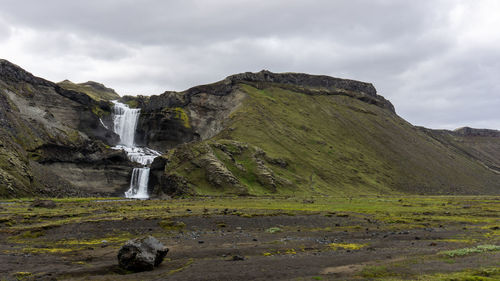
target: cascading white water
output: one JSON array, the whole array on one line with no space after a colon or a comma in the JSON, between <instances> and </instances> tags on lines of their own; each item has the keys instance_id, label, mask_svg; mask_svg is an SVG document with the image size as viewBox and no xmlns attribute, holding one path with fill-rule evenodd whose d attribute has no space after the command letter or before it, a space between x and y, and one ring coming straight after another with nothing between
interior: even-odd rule
<instances>
[{"instance_id":1,"label":"cascading white water","mask_svg":"<svg viewBox=\"0 0 500 281\"><path fill-rule=\"evenodd\" d=\"M147 168L134 168L132 174L130 186L129 190L125 192L125 197L130 198L148 198L147 189L149 178L149 174L150 168L145 167Z\"/></svg>"},{"instance_id":2,"label":"cascading white water","mask_svg":"<svg viewBox=\"0 0 500 281\"><path fill-rule=\"evenodd\" d=\"M139 147L135 146L135 133L140 112L140 109L131 109L125 104L113 101L114 104L113 111L114 132L120 136L120 144L112 148L117 149L124 150L127 154L130 160L144 166L141 168L133 168L129 190L125 192L125 197L130 198L139 198L144 199L149 197L147 190L148 185L150 168L148 166L153 162L154 158L161 155L159 152L145 147Z\"/></svg>"},{"instance_id":3,"label":"cascading white water","mask_svg":"<svg viewBox=\"0 0 500 281\"><path fill-rule=\"evenodd\" d=\"M120 136L120 144L121 144L127 147L135 147L134 138L135 140L135 134L137 123L140 113L140 109L133 109L129 108L126 104L120 103L116 101L113 101L114 105L113 110L114 132Z\"/></svg>"}]
</instances>

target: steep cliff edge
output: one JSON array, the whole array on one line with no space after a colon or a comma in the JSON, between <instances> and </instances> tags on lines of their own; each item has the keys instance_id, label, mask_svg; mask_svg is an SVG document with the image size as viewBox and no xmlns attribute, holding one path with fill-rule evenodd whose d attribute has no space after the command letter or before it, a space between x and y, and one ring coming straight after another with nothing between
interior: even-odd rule
<instances>
[{"instance_id":1,"label":"steep cliff edge","mask_svg":"<svg viewBox=\"0 0 500 281\"><path fill-rule=\"evenodd\" d=\"M104 126L99 119L110 113L110 106L107 102L97 101L83 93L65 89L52 82L36 77L8 61L0 60L0 144L0 197L26 196L38 194L56 196L65 195L114 194L127 188L130 164L125 155L120 152L111 150L104 142L111 142L116 139L116 135Z\"/></svg>"}]
</instances>

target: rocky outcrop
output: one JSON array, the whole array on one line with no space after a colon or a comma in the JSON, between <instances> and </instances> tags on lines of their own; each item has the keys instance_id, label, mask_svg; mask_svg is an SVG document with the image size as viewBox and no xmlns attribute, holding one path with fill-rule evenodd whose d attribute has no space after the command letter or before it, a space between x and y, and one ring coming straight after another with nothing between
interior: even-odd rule
<instances>
[{"instance_id":1,"label":"rocky outcrop","mask_svg":"<svg viewBox=\"0 0 500 281\"><path fill-rule=\"evenodd\" d=\"M230 76L225 79L231 82L233 84L243 81L250 82L262 82L280 84L294 85L304 87L310 87L316 89L323 89L331 91L343 90L355 92L360 92L377 98L377 94L376 90L372 84L353 80L343 79L320 75L315 75L300 73L273 73L267 70L263 70L257 73L247 72Z\"/></svg>"},{"instance_id":2,"label":"rocky outcrop","mask_svg":"<svg viewBox=\"0 0 500 281\"><path fill-rule=\"evenodd\" d=\"M194 159L193 163L200 168L203 168L205 171L207 181L212 185L219 188L233 189L237 189L241 188L240 182L227 168L213 153L214 152L210 151L198 159Z\"/></svg>"},{"instance_id":3,"label":"rocky outcrop","mask_svg":"<svg viewBox=\"0 0 500 281\"><path fill-rule=\"evenodd\" d=\"M246 96L244 92L237 90L231 91L223 95L214 95L204 92L190 92L184 93L168 92L158 96L153 96L146 100L139 101L139 107L144 102L142 109L137 132L137 139L138 143L162 150L172 148L180 144L194 141L198 141L210 138L214 136L222 130L227 122L227 117L239 107Z\"/></svg>"},{"instance_id":4,"label":"rocky outcrop","mask_svg":"<svg viewBox=\"0 0 500 281\"><path fill-rule=\"evenodd\" d=\"M459 136L468 137L500 137L500 131L496 130L486 129L478 129L467 127L463 127L454 130L453 133Z\"/></svg>"},{"instance_id":5,"label":"rocky outcrop","mask_svg":"<svg viewBox=\"0 0 500 281\"><path fill-rule=\"evenodd\" d=\"M279 187L285 187L292 190L295 188L293 183L277 175L272 169L286 169L287 165L285 160L269 157L262 149L240 142L223 140L197 143L182 145L171 151L165 156L165 166L161 169L164 173L160 180L152 180L156 183L153 194L157 196L164 194L171 196L177 196L198 194L199 190L204 190L208 189L219 194L227 194L248 195L252 189L257 188L263 192L275 193Z\"/></svg>"},{"instance_id":6,"label":"rocky outcrop","mask_svg":"<svg viewBox=\"0 0 500 281\"><path fill-rule=\"evenodd\" d=\"M127 241L120 249L117 256L119 265L122 269L138 272L152 270L160 265L167 254L169 249L162 244L162 243L152 236L149 236L141 239L135 239Z\"/></svg>"},{"instance_id":7,"label":"rocky outcrop","mask_svg":"<svg viewBox=\"0 0 500 281\"><path fill-rule=\"evenodd\" d=\"M322 75L313 75L301 73L274 73L264 70L257 73L248 72L227 77L226 79L232 84L243 83L247 83L258 88L266 88L271 82L273 85L312 95L343 95L358 99L369 104L374 104L395 113L394 106L382 96L378 95L376 89L372 84L353 80L336 78Z\"/></svg>"}]
</instances>

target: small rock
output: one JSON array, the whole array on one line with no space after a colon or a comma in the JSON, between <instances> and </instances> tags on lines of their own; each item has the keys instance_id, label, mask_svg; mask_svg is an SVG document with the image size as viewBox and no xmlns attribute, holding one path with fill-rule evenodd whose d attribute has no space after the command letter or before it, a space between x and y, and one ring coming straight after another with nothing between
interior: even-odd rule
<instances>
[{"instance_id":1,"label":"small rock","mask_svg":"<svg viewBox=\"0 0 500 281\"><path fill-rule=\"evenodd\" d=\"M236 227L236 230L242 230L242 227Z\"/></svg>"},{"instance_id":2,"label":"small rock","mask_svg":"<svg viewBox=\"0 0 500 281\"><path fill-rule=\"evenodd\" d=\"M57 206L55 202L51 200L43 200L37 199L29 206L33 207L50 208L55 208Z\"/></svg>"},{"instance_id":3,"label":"small rock","mask_svg":"<svg viewBox=\"0 0 500 281\"><path fill-rule=\"evenodd\" d=\"M232 257L232 261L242 261L246 259L244 257L239 255L236 255Z\"/></svg>"},{"instance_id":4,"label":"small rock","mask_svg":"<svg viewBox=\"0 0 500 281\"><path fill-rule=\"evenodd\" d=\"M121 248L118 253L118 261L121 268L137 272L149 270L152 270L162 262L169 250L168 248L155 238L151 236L140 239L133 239L126 242Z\"/></svg>"}]
</instances>

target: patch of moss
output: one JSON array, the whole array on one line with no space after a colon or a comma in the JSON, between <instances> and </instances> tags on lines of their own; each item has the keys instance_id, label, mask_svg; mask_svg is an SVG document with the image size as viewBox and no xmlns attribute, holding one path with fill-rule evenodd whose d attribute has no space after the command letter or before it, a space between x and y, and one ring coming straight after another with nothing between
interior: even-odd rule
<instances>
[{"instance_id":1,"label":"patch of moss","mask_svg":"<svg viewBox=\"0 0 500 281\"><path fill-rule=\"evenodd\" d=\"M131 99L129 100L128 100L124 103L126 104L131 108L138 108L139 105L137 100Z\"/></svg>"},{"instance_id":2,"label":"patch of moss","mask_svg":"<svg viewBox=\"0 0 500 281\"><path fill-rule=\"evenodd\" d=\"M103 109L97 105L94 105L91 110L92 110L93 113L100 118L107 116L111 114L112 113Z\"/></svg>"},{"instance_id":3,"label":"patch of moss","mask_svg":"<svg viewBox=\"0 0 500 281\"><path fill-rule=\"evenodd\" d=\"M269 233L274 233L281 232L282 230L281 228L277 227L272 227L265 230L265 231Z\"/></svg>"},{"instance_id":4,"label":"patch of moss","mask_svg":"<svg viewBox=\"0 0 500 281\"><path fill-rule=\"evenodd\" d=\"M191 128L190 121L189 123L189 118L187 114L184 110L183 108L177 107L173 109L175 113L175 118L181 120L185 128Z\"/></svg>"},{"instance_id":5,"label":"patch of moss","mask_svg":"<svg viewBox=\"0 0 500 281\"><path fill-rule=\"evenodd\" d=\"M470 269L458 272L446 273L438 273L430 275L423 275L419 277L419 280L438 281L444 280L463 281L489 281L500 280L500 269L498 266L493 268Z\"/></svg>"},{"instance_id":6,"label":"patch of moss","mask_svg":"<svg viewBox=\"0 0 500 281\"><path fill-rule=\"evenodd\" d=\"M26 247L21 250L25 253L36 254L62 254L80 250L82 249L66 248L40 248L30 247Z\"/></svg>"},{"instance_id":7,"label":"patch of moss","mask_svg":"<svg viewBox=\"0 0 500 281\"><path fill-rule=\"evenodd\" d=\"M195 259L191 258L181 267L176 269L170 270L168 274L171 275L182 271L188 268L194 261L194 260Z\"/></svg>"},{"instance_id":8,"label":"patch of moss","mask_svg":"<svg viewBox=\"0 0 500 281\"><path fill-rule=\"evenodd\" d=\"M74 91L86 94L93 99L97 101L104 100L116 100L121 97L113 90L105 87L94 82L78 83L80 84L73 83L70 81L66 80L58 83L59 86L65 89Z\"/></svg>"},{"instance_id":9,"label":"patch of moss","mask_svg":"<svg viewBox=\"0 0 500 281\"><path fill-rule=\"evenodd\" d=\"M465 248L441 252L441 254L450 257L459 257L469 255L469 254L480 253L491 251L498 251L500 250L500 246L494 245L478 245L478 246L470 248Z\"/></svg>"},{"instance_id":10,"label":"patch of moss","mask_svg":"<svg viewBox=\"0 0 500 281\"><path fill-rule=\"evenodd\" d=\"M296 255L297 253L298 252L294 249L293 248L289 249L273 250L272 251L264 252L262 254L263 256L267 256L284 255Z\"/></svg>"},{"instance_id":11,"label":"patch of moss","mask_svg":"<svg viewBox=\"0 0 500 281\"><path fill-rule=\"evenodd\" d=\"M393 273L388 270L387 267L383 266L368 266L364 268L363 268L361 272L360 271L360 276L364 278L381 278L393 276L397 275Z\"/></svg>"},{"instance_id":12,"label":"patch of moss","mask_svg":"<svg viewBox=\"0 0 500 281\"><path fill-rule=\"evenodd\" d=\"M334 250L342 249L349 250L358 250L362 248L367 246L367 244L363 244L347 243L332 243L328 244L328 247Z\"/></svg>"},{"instance_id":13,"label":"patch of moss","mask_svg":"<svg viewBox=\"0 0 500 281\"><path fill-rule=\"evenodd\" d=\"M25 280L32 277L34 275L30 272L17 272L12 275L18 280Z\"/></svg>"},{"instance_id":14,"label":"patch of moss","mask_svg":"<svg viewBox=\"0 0 500 281\"><path fill-rule=\"evenodd\" d=\"M164 220L159 222L159 226L166 230L180 230L186 227L185 223L176 221L168 220Z\"/></svg>"},{"instance_id":15,"label":"patch of moss","mask_svg":"<svg viewBox=\"0 0 500 281\"><path fill-rule=\"evenodd\" d=\"M40 237L45 235L45 232L43 231L26 231L24 232L17 237L25 239L31 238L31 239Z\"/></svg>"}]
</instances>

